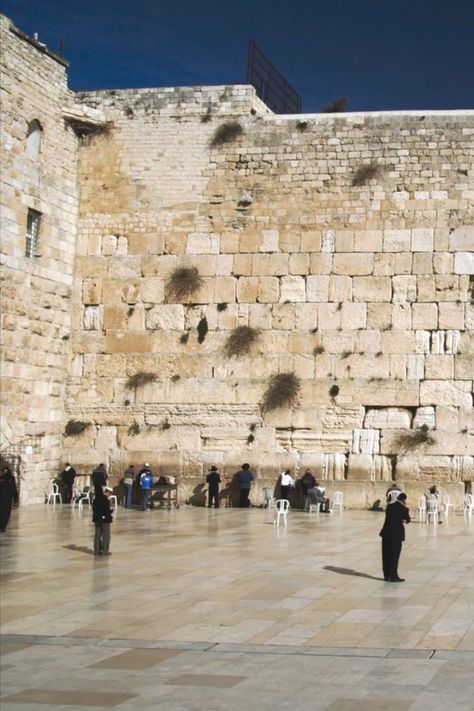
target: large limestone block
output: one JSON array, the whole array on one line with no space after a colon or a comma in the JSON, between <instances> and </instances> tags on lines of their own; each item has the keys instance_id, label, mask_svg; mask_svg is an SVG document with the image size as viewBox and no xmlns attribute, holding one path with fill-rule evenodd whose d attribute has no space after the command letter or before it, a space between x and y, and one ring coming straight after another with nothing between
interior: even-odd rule
<instances>
[{"instance_id":1,"label":"large limestone block","mask_svg":"<svg viewBox=\"0 0 474 711\"><path fill-rule=\"evenodd\" d=\"M428 482L428 486L431 486L434 481L440 480L444 482L451 479L452 473L452 457L448 456L440 456L424 455L419 457L419 463L420 479L424 479Z\"/></svg>"},{"instance_id":2,"label":"large limestone block","mask_svg":"<svg viewBox=\"0 0 474 711\"><path fill-rule=\"evenodd\" d=\"M352 299L352 279L348 276L331 276L329 286L329 300L333 302L350 302Z\"/></svg>"},{"instance_id":3,"label":"large limestone block","mask_svg":"<svg viewBox=\"0 0 474 711\"><path fill-rule=\"evenodd\" d=\"M301 248L302 252L306 252L310 253L313 252L320 253L321 249L321 243L322 237L321 232L314 230L303 230L301 237Z\"/></svg>"},{"instance_id":4,"label":"large limestone block","mask_svg":"<svg viewBox=\"0 0 474 711\"><path fill-rule=\"evenodd\" d=\"M272 306L269 304L250 304L249 311L249 326L256 329L265 330L271 329L272 325ZM225 328L234 328L234 325L226 325Z\"/></svg>"},{"instance_id":5,"label":"large limestone block","mask_svg":"<svg viewBox=\"0 0 474 711\"><path fill-rule=\"evenodd\" d=\"M219 254L219 236L215 234L195 233L188 234L186 245L186 254Z\"/></svg>"},{"instance_id":6,"label":"large limestone block","mask_svg":"<svg viewBox=\"0 0 474 711\"><path fill-rule=\"evenodd\" d=\"M115 235L103 235L101 241L101 252L103 256L111 256L116 254L118 241L118 237Z\"/></svg>"},{"instance_id":7,"label":"large limestone block","mask_svg":"<svg viewBox=\"0 0 474 711\"><path fill-rule=\"evenodd\" d=\"M235 300L236 281L234 277L228 276L217 276L214 281L214 302L219 303L223 303L234 302Z\"/></svg>"},{"instance_id":8,"label":"large limestone block","mask_svg":"<svg viewBox=\"0 0 474 711\"><path fill-rule=\"evenodd\" d=\"M140 277L141 273L141 256L122 256L118 257L111 257L107 259L108 267L108 271L107 275L109 278L120 279L132 279Z\"/></svg>"},{"instance_id":9,"label":"large limestone block","mask_svg":"<svg viewBox=\"0 0 474 711\"><path fill-rule=\"evenodd\" d=\"M393 295L392 299L394 303L414 302L417 297L417 285L416 276L402 275L398 276L393 276L392 280L393 290Z\"/></svg>"},{"instance_id":10,"label":"large limestone block","mask_svg":"<svg viewBox=\"0 0 474 711\"><path fill-rule=\"evenodd\" d=\"M276 303L279 301L280 289L279 279L275 277L262 277L258 279L258 284L257 299L259 303Z\"/></svg>"},{"instance_id":11,"label":"large limestone block","mask_svg":"<svg viewBox=\"0 0 474 711\"><path fill-rule=\"evenodd\" d=\"M295 325L296 329L301 330L313 331L317 326L317 310L312 303L306 303L304 304L299 304L297 309L295 311Z\"/></svg>"},{"instance_id":12,"label":"large limestone block","mask_svg":"<svg viewBox=\"0 0 474 711\"><path fill-rule=\"evenodd\" d=\"M279 234L279 230L275 229L263 229L261 232L261 238L259 248L259 252L278 252Z\"/></svg>"},{"instance_id":13,"label":"large limestone block","mask_svg":"<svg viewBox=\"0 0 474 711\"><path fill-rule=\"evenodd\" d=\"M469 455L467 456L454 456L451 460L451 479L464 482L474 480L474 455Z\"/></svg>"},{"instance_id":14,"label":"large limestone block","mask_svg":"<svg viewBox=\"0 0 474 711\"><path fill-rule=\"evenodd\" d=\"M300 253L289 254L289 268L290 274L295 275L308 275L309 273L310 263L309 254Z\"/></svg>"},{"instance_id":15,"label":"large limestone block","mask_svg":"<svg viewBox=\"0 0 474 711\"><path fill-rule=\"evenodd\" d=\"M449 235L449 251L459 251L468 253L474 251L474 226L462 226L454 229Z\"/></svg>"},{"instance_id":16,"label":"large limestone block","mask_svg":"<svg viewBox=\"0 0 474 711\"><path fill-rule=\"evenodd\" d=\"M310 260L310 273L316 275L326 275L331 273L332 269L332 261L333 255L329 253L311 253Z\"/></svg>"},{"instance_id":17,"label":"large limestone block","mask_svg":"<svg viewBox=\"0 0 474 711\"><path fill-rule=\"evenodd\" d=\"M354 252L381 252L382 250L383 239L382 230L375 230L363 230L354 232Z\"/></svg>"},{"instance_id":18,"label":"large limestone block","mask_svg":"<svg viewBox=\"0 0 474 711\"><path fill-rule=\"evenodd\" d=\"M472 397L471 393L472 385L472 381L459 381L455 382L440 380L425 381L420 383L420 405L437 405L450 406L450 405L468 408L472 406Z\"/></svg>"},{"instance_id":19,"label":"large limestone block","mask_svg":"<svg viewBox=\"0 0 474 711\"><path fill-rule=\"evenodd\" d=\"M130 331L128 332L119 331L115 332L111 331L106 334L105 343L106 351L110 353L127 353L148 352L152 351L154 340L151 333L135 332Z\"/></svg>"},{"instance_id":20,"label":"large limestone block","mask_svg":"<svg viewBox=\"0 0 474 711\"><path fill-rule=\"evenodd\" d=\"M338 275L360 276L373 274L373 254L369 254L363 253L359 254L353 253L348 254L342 253L335 253L333 259L333 272Z\"/></svg>"},{"instance_id":21,"label":"large limestone block","mask_svg":"<svg viewBox=\"0 0 474 711\"><path fill-rule=\"evenodd\" d=\"M367 429L373 428L376 429L408 429L411 425L412 415L411 411L404 408L388 407L390 408L368 408L365 415L363 427Z\"/></svg>"},{"instance_id":22,"label":"large limestone block","mask_svg":"<svg viewBox=\"0 0 474 711\"><path fill-rule=\"evenodd\" d=\"M240 302L256 302L257 298L259 282L258 278L254 277L240 277L237 282L237 300Z\"/></svg>"},{"instance_id":23,"label":"large limestone block","mask_svg":"<svg viewBox=\"0 0 474 711\"><path fill-rule=\"evenodd\" d=\"M183 330L185 322L185 314L184 307L180 304L170 304L166 305L156 305L147 313L146 322L146 326L148 329L179 330Z\"/></svg>"},{"instance_id":24,"label":"large limestone block","mask_svg":"<svg viewBox=\"0 0 474 711\"><path fill-rule=\"evenodd\" d=\"M413 254L413 260L412 273L416 275L421 274L432 274L434 270L433 263L434 259L432 253L433 252L419 252Z\"/></svg>"},{"instance_id":25,"label":"large limestone block","mask_svg":"<svg viewBox=\"0 0 474 711\"><path fill-rule=\"evenodd\" d=\"M367 323L368 327L378 329L382 331L392 327L392 305L389 303L370 303L366 305L367 313Z\"/></svg>"},{"instance_id":26,"label":"large limestone block","mask_svg":"<svg viewBox=\"0 0 474 711\"><path fill-rule=\"evenodd\" d=\"M454 270L455 274L474 274L474 251L470 252L456 252L454 260Z\"/></svg>"},{"instance_id":27,"label":"large limestone block","mask_svg":"<svg viewBox=\"0 0 474 711\"><path fill-rule=\"evenodd\" d=\"M455 363L454 367L455 371L455 378L465 380L474 379L474 354L459 355L460 354L455 356Z\"/></svg>"},{"instance_id":28,"label":"large limestone block","mask_svg":"<svg viewBox=\"0 0 474 711\"><path fill-rule=\"evenodd\" d=\"M371 276L367 277L359 276L353 277L353 295L354 301L363 302L389 302L391 299L392 289L390 277L379 277Z\"/></svg>"},{"instance_id":29,"label":"large limestone block","mask_svg":"<svg viewBox=\"0 0 474 711\"><path fill-rule=\"evenodd\" d=\"M438 309L437 304L431 303L414 303L412 306L412 323L414 329L427 330L434 330L438 328Z\"/></svg>"},{"instance_id":30,"label":"large limestone block","mask_svg":"<svg viewBox=\"0 0 474 711\"><path fill-rule=\"evenodd\" d=\"M410 354L414 352L415 348L415 335L413 331L409 330L390 330L382 333L381 344L381 349L384 353L399 354Z\"/></svg>"},{"instance_id":31,"label":"large limestone block","mask_svg":"<svg viewBox=\"0 0 474 711\"><path fill-rule=\"evenodd\" d=\"M117 447L117 427L113 426L102 426L97 428L97 433L94 444L94 447L99 450L114 449Z\"/></svg>"},{"instance_id":32,"label":"large limestone block","mask_svg":"<svg viewBox=\"0 0 474 711\"><path fill-rule=\"evenodd\" d=\"M453 379L454 375L454 355L427 355L425 362L425 375L426 379L443 380Z\"/></svg>"},{"instance_id":33,"label":"large limestone block","mask_svg":"<svg viewBox=\"0 0 474 711\"><path fill-rule=\"evenodd\" d=\"M412 308L411 304L405 303L394 303L392 306L392 310L391 321L393 328L397 330L407 330L411 329L412 325Z\"/></svg>"},{"instance_id":34,"label":"large limestone block","mask_svg":"<svg viewBox=\"0 0 474 711\"><path fill-rule=\"evenodd\" d=\"M434 243L434 228L414 228L412 231L411 248L413 252L432 252Z\"/></svg>"},{"instance_id":35,"label":"large limestone block","mask_svg":"<svg viewBox=\"0 0 474 711\"><path fill-rule=\"evenodd\" d=\"M342 306L340 314L341 318L341 327L343 330L348 329L365 329L367 326L367 304L363 303L342 303Z\"/></svg>"},{"instance_id":36,"label":"large limestone block","mask_svg":"<svg viewBox=\"0 0 474 711\"><path fill-rule=\"evenodd\" d=\"M295 320L295 304L275 304L273 307L272 328L278 330L291 331L294 326Z\"/></svg>"},{"instance_id":37,"label":"large limestone block","mask_svg":"<svg viewBox=\"0 0 474 711\"><path fill-rule=\"evenodd\" d=\"M269 275L269 258L270 258L268 254L254 254L252 260L252 276L264 276Z\"/></svg>"},{"instance_id":38,"label":"large limestone block","mask_svg":"<svg viewBox=\"0 0 474 711\"><path fill-rule=\"evenodd\" d=\"M464 330L464 305L462 304L450 303L447 302L438 304L439 312L439 329L457 329Z\"/></svg>"},{"instance_id":39,"label":"large limestone block","mask_svg":"<svg viewBox=\"0 0 474 711\"><path fill-rule=\"evenodd\" d=\"M83 281L82 292L82 300L83 304L88 305L97 305L101 303L102 299L102 280L98 279L86 279Z\"/></svg>"},{"instance_id":40,"label":"large limestone block","mask_svg":"<svg viewBox=\"0 0 474 711\"><path fill-rule=\"evenodd\" d=\"M283 276L289 274L289 255L285 253L274 253L269 255L268 275L279 276Z\"/></svg>"},{"instance_id":41,"label":"large limestone block","mask_svg":"<svg viewBox=\"0 0 474 711\"><path fill-rule=\"evenodd\" d=\"M159 304L164 302L164 280L159 277L151 277L149 278L143 278L141 285L141 292L143 301L152 304Z\"/></svg>"},{"instance_id":42,"label":"large limestone block","mask_svg":"<svg viewBox=\"0 0 474 711\"><path fill-rule=\"evenodd\" d=\"M307 298L308 302L327 302L329 298L329 276L323 275L319 275L317 276L308 276L306 280Z\"/></svg>"},{"instance_id":43,"label":"large limestone block","mask_svg":"<svg viewBox=\"0 0 474 711\"><path fill-rule=\"evenodd\" d=\"M304 277L300 276L284 276L281 278L280 289L280 297L279 301L282 303L289 302L306 302L306 286Z\"/></svg>"},{"instance_id":44,"label":"large limestone block","mask_svg":"<svg viewBox=\"0 0 474 711\"><path fill-rule=\"evenodd\" d=\"M374 462L372 456L364 454L349 454L348 459L348 463L347 480L374 480Z\"/></svg>"},{"instance_id":45,"label":"large limestone block","mask_svg":"<svg viewBox=\"0 0 474 711\"><path fill-rule=\"evenodd\" d=\"M389 457L381 455L374 455L373 459L374 461L374 479L377 481L383 481L388 482L392 480L392 461Z\"/></svg>"},{"instance_id":46,"label":"large limestone block","mask_svg":"<svg viewBox=\"0 0 474 711\"><path fill-rule=\"evenodd\" d=\"M379 444L380 434L379 430L373 429L353 429L353 435L352 452L356 454L366 454L371 455L378 454L379 450Z\"/></svg>"},{"instance_id":47,"label":"large limestone block","mask_svg":"<svg viewBox=\"0 0 474 711\"><path fill-rule=\"evenodd\" d=\"M106 278L108 274L108 265L109 261L108 258L95 256L77 256L75 264L75 273L77 277L89 278L93 279Z\"/></svg>"},{"instance_id":48,"label":"large limestone block","mask_svg":"<svg viewBox=\"0 0 474 711\"><path fill-rule=\"evenodd\" d=\"M108 354L98 354L96 357L96 372L98 377L124 377L126 366L126 358L124 354L116 354L112 355Z\"/></svg>"},{"instance_id":49,"label":"large limestone block","mask_svg":"<svg viewBox=\"0 0 474 711\"><path fill-rule=\"evenodd\" d=\"M320 330L332 330L340 328L341 318L341 312L337 304L333 303L320 303L318 306L318 322Z\"/></svg>"},{"instance_id":50,"label":"large limestone block","mask_svg":"<svg viewBox=\"0 0 474 711\"><path fill-rule=\"evenodd\" d=\"M103 328L107 330L109 329L116 330L125 330L127 327L127 314L126 307L122 306L108 306L104 308Z\"/></svg>"},{"instance_id":51,"label":"large limestone block","mask_svg":"<svg viewBox=\"0 0 474 711\"><path fill-rule=\"evenodd\" d=\"M436 411L434 407L418 407L412 422L413 429L420 428L425 426L433 430L436 426Z\"/></svg>"},{"instance_id":52,"label":"large limestone block","mask_svg":"<svg viewBox=\"0 0 474 711\"><path fill-rule=\"evenodd\" d=\"M396 229L398 230L386 229L383 234L383 252L409 252L411 247L411 230L407 229Z\"/></svg>"},{"instance_id":53,"label":"large limestone block","mask_svg":"<svg viewBox=\"0 0 474 711\"><path fill-rule=\"evenodd\" d=\"M342 383L340 393L338 396L338 402L344 397L347 402L364 404L373 406L390 407L411 407L419 405L419 387L417 382L399 381L382 381L366 382L358 380Z\"/></svg>"},{"instance_id":54,"label":"large limestone block","mask_svg":"<svg viewBox=\"0 0 474 711\"><path fill-rule=\"evenodd\" d=\"M396 461L396 472L395 476L397 481L406 480L419 479L420 473L418 456L414 455L402 455L398 454ZM413 503L411 503L412 507Z\"/></svg>"}]
</instances>

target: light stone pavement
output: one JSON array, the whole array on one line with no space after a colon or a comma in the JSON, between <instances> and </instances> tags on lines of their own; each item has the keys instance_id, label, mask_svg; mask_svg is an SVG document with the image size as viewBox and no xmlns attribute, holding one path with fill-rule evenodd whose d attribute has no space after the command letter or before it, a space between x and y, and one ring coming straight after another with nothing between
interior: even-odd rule
<instances>
[{"instance_id":1,"label":"light stone pavement","mask_svg":"<svg viewBox=\"0 0 474 711\"><path fill-rule=\"evenodd\" d=\"M342 711L474 709L474 520L457 513L439 527L413 522L408 528L399 570L407 582L392 585L381 580L379 531L383 514L351 510L331 515L290 512L287 529L272 525L272 513L261 510L183 508L145 512L120 510L113 525L111 558L93 558L91 547L93 528L89 513L64 506L32 506L15 513L7 534L1 536L2 586L2 711L93 708L188 710L307 709Z\"/></svg>"}]
</instances>

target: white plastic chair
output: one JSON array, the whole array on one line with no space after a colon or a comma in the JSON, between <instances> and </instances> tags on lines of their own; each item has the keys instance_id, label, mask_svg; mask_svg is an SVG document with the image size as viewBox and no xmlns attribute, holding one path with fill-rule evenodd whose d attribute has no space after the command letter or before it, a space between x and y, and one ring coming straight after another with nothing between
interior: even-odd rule
<instances>
[{"instance_id":1,"label":"white plastic chair","mask_svg":"<svg viewBox=\"0 0 474 711\"><path fill-rule=\"evenodd\" d=\"M449 509L451 508L454 515L454 505L450 502L449 495L442 492L441 497L441 504L444 509L446 518L447 518L449 513Z\"/></svg>"},{"instance_id":2,"label":"white plastic chair","mask_svg":"<svg viewBox=\"0 0 474 711\"><path fill-rule=\"evenodd\" d=\"M426 498L425 496L421 496L418 500L418 504L415 511L419 511L420 517L419 515L420 521L420 522L424 522L426 519L427 509L426 502Z\"/></svg>"},{"instance_id":3,"label":"white plastic chair","mask_svg":"<svg viewBox=\"0 0 474 711\"><path fill-rule=\"evenodd\" d=\"M53 503L55 505L57 499L62 505L62 497L59 492L59 488L57 484L52 479L49 483L49 487L46 493L46 503Z\"/></svg>"},{"instance_id":4,"label":"white plastic chair","mask_svg":"<svg viewBox=\"0 0 474 711\"><path fill-rule=\"evenodd\" d=\"M265 508L270 509L274 506L275 502L272 489L268 487L264 487L263 490Z\"/></svg>"},{"instance_id":5,"label":"white plastic chair","mask_svg":"<svg viewBox=\"0 0 474 711\"><path fill-rule=\"evenodd\" d=\"M79 509L81 509L83 505L83 504L87 502L90 507L91 503L91 494L90 488L86 489L81 492L80 493L80 497L78 501L76 502Z\"/></svg>"},{"instance_id":6,"label":"white plastic chair","mask_svg":"<svg viewBox=\"0 0 474 711\"><path fill-rule=\"evenodd\" d=\"M112 495L112 493L109 497L109 501L111 502L111 508L116 514L118 511L118 500L116 495Z\"/></svg>"},{"instance_id":7,"label":"white plastic chair","mask_svg":"<svg viewBox=\"0 0 474 711\"><path fill-rule=\"evenodd\" d=\"M467 515L471 516L474 508L474 498L472 494L465 494L464 497L464 514L469 514Z\"/></svg>"},{"instance_id":8,"label":"white plastic chair","mask_svg":"<svg viewBox=\"0 0 474 711\"><path fill-rule=\"evenodd\" d=\"M388 505L397 501L398 497L402 492L399 490L393 490L388 493Z\"/></svg>"},{"instance_id":9,"label":"white plastic chair","mask_svg":"<svg viewBox=\"0 0 474 711\"><path fill-rule=\"evenodd\" d=\"M308 490L308 494L305 506L305 511L307 510L310 515L314 507L317 513L320 513L321 503L317 501L316 495L312 489Z\"/></svg>"},{"instance_id":10,"label":"white plastic chair","mask_svg":"<svg viewBox=\"0 0 474 711\"><path fill-rule=\"evenodd\" d=\"M279 499L275 501L275 505L276 515L273 524L279 526L280 524L280 518L283 518L284 525L287 526L287 515L289 508L289 501L285 499Z\"/></svg>"},{"instance_id":11,"label":"white plastic chair","mask_svg":"<svg viewBox=\"0 0 474 711\"><path fill-rule=\"evenodd\" d=\"M334 511L338 506L340 511L342 514L343 508L343 492L339 491L335 491L333 495L332 507L331 511Z\"/></svg>"},{"instance_id":12,"label":"white plastic chair","mask_svg":"<svg viewBox=\"0 0 474 711\"><path fill-rule=\"evenodd\" d=\"M431 498L428 498L427 503L427 510L426 521L428 524L431 516L434 524L437 525L439 522L439 518L438 503L435 497Z\"/></svg>"}]
</instances>

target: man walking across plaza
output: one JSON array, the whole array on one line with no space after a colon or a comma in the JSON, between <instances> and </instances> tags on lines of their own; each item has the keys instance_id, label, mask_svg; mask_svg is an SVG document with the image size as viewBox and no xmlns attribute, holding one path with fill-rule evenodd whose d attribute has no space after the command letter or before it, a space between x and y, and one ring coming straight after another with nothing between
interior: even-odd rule
<instances>
[{"instance_id":1,"label":"man walking across plaza","mask_svg":"<svg viewBox=\"0 0 474 711\"><path fill-rule=\"evenodd\" d=\"M60 477L64 488L64 503L70 504L72 500L74 484L76 476L76 470L68 463L66 463L64 469L61 473Z\"/></svg>"},{"instance_id":2,"label":"man walking across plaza","mask_svg":"<svg viewBox=\"0 0 474 711\"><path fill-rule=\"evenodd\" d=\"M250 467L248 463L244 463L239 471L236 475L236 481L239 489L240 495L240 501L239 506L242 508L248 508L250 505L249 496L251 485L251 483L254 479L254 474L250 471Z\"/></svg>"},{"instance_id":3,"label":"man walking across plaza","mask_svg":"<svg viewBox=\"0 0 474 711\"><path fill-rule=\"evenodd\" d=\"M109 498L113 491L112 487L104 486L102 491L96 493L92 506L93 512L93 522L95 525L94 548L94 553L96 556L101 555L106 556L110 555L109 549L110 543L110 526L113 520Z\"/></svg>"},{"instance_id":4,"label":"man walking across plaza","mask_svg":"<svg viewBox=\"0 0 474 711\"><path fill-rule=\"evenodd\" d=\"M379 534L382 538L382 562L384 579L388 582L404 582L404 579L399 577L398 572L398 563L402 547L402 543L405 539L405 529L404 524L410 523L410 519L409 510L406 504L407 497L405 493L400 493L396 501L387 505L384 525Z\"/></svg>"},{"instance_id":5,"label":"man walking across plaza","mask_svg":"<svg viewBox=\"0 0 474 711\"><path fill-rule=\"evenodd\" d=\"M17 507L19 502L19 497L15 479L10 468L7 466L1 469L0 476L0 532L5 532L10 519L12 505Z\"/></svg>"}]
</instances>

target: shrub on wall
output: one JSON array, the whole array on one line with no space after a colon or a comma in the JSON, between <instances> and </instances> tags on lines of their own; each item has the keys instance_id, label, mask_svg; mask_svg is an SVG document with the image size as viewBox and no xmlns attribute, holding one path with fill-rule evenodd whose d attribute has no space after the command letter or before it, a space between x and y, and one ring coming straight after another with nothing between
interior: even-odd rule
<instances>
[{"instance_id":1,"label":"shrub on wall","mask_svg":"<svg viewBox=\"0 0 474 711\"><path fill-rule=\"evenodd\" d=\"M169 295L178 299L183 299L189 297L201 287L203 281L196 267L178 267L172 272L167 286L167 290Z\"/></svg>"},{"instance_id":2,"label":"shrub on wall","mask_svg":"<svg viewBox=\"0 0 474 711\"><path fill-rule=\"evenodd\" d=\"M241 135L243 134L243 127L236 121L230 121L222 124L217 128L212 137L210 143L211 147L219 146L233 141Z\"/></svg>"},{"instance_id":3,"label":"shrub on wall","mask_svg":"<svg viewBox=\"0 0 474 711\"><path fill-rule=\"evenodd\" d=\"M352 179L352 186L361 186L366 184L370 180L380 175L381 170L381 166L375 161L371 161L370 163L360 166L356 171Z\"/></svg>"},{"instance_id":4,"label":"shrub on wall","mask_svg":"<svg viewBox=\"0 0 474 711\"><path fill-rule=\"evenodd\" d=\"M324 106L321 110L322 113L332 113L345 112L347 108L348 102L347 97L342 97L332 101L332 102Z\"/></svg>"},{"instance_id":5,"label":"shrub on wall","mask_svg":"<svg viewBox=\"0 0 474 711\"><path fill-rule=\"evenodd\" d=\"M90 427L91 423L86 421L75 420L71 419L67 423L65 427L65 436L77 436L81 434Z\"/></svg>"},{"instance_id":6,"label":"shrub on wall","mask_svg":"<svg viewBox=\"0 0 474 711\"><path fill-rule=\"evenodd\" d=\"M409 452L414 451L421 447L434 444L436 440L433 438L427 425L426 424L414 430L407 430L399 433L394 440L394 446L401 452Z\"/></svg>"},{"instance_id":7,"label":"shrub on wall","mask_svg":"<svg viewBox=\"0 0 474 711\"><path fill-rule=\"evenodd\" d=\"M247 326L240 326L235 328L228 337L224 346L224 351L227 357L237 356L238 357L248 354L261 332L260 330Z\"/></svg>"},{"instance_id":8,"label":"shrub on wall","mask_svg":"<svg viewBox=\"0 0 474 711\"><path fill-rule=\"evenodd\" d=\"M198 344L202 344L205 339L209 329L208 324L206 317L202 317L204 318L201 318L197 326L198 338Z\"/></svg>"},{"instance_id":9,"label":"shrub on wall","mask_svg":"<svg viewBox=\"0 0 474 711\"><path fill-rule=\"evenodd\" d=\"M153 382L157 381L157 376L153 373L141 371L136 373L128 378L124 386L129 390L135 390Z\"/></svg>"},{"instance_id":10,"label":"shrub on wall","mask_svg":"<svg viewBox=\"0 0 474 711\"><path fill-rule=\"evenodd\" d=\"M297 404L298 398L300 392L301 386L300 380L294 372L278 373L270 377L261 405L262 411L267 412L282 408L291 408Z\"/></svg>"}]
</instances>

